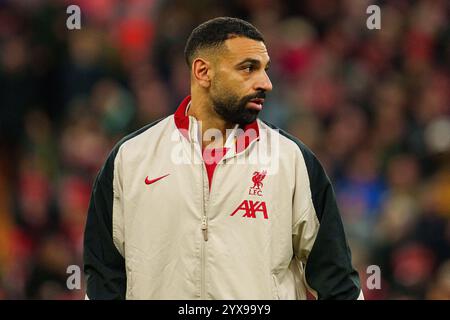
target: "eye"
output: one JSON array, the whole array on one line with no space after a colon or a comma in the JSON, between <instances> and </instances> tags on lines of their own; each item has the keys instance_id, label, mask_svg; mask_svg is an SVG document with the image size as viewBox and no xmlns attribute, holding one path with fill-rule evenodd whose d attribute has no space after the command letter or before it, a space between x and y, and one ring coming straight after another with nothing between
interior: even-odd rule
<instances>
[{"instance_id":1,"label":"eye","mask_svg":"<svg viewBox=\"0 0 450 320\"><path fill-rule=\"evenodd\" d=\"M244 66L242 70L248 73L252 72L255 69L253 65L247 65L249 66Z\"/></svg>"}]
</instances>

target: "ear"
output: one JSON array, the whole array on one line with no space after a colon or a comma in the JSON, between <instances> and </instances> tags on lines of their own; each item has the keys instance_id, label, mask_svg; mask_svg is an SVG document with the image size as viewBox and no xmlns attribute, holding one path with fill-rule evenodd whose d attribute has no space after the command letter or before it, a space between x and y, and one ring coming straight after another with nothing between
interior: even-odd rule
<instances>
[{"instance_id":1,"label":"ear","mask_svg":"<svg viewBox=\"0 0 450 320\"><path fill-rule=\"evenodd\" d=\"M192 73L194 78L195 78L201 87L207 88L209 87L211 82L212 64L206 60L205 60L201 58L197 58L193 61L192 66Z\"/></svg>"}]
</instances>

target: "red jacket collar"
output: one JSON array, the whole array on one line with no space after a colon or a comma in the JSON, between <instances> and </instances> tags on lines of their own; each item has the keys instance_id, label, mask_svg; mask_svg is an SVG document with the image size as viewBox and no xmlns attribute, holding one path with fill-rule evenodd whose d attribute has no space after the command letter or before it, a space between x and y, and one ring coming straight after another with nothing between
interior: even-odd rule
<instances>
[{"instance_id":1,"label":"red jacket collar","mask_svg":"<svg viewBox=\"0 0 450 320\"><path fill-rule=\"evenodd\" d=\"M242 152L255 140L259 139L259 127L256 119L255 121L247 125L243 129L244 133L237 136L236 143L236 153ZM186 110L192 97L189 95L182 101L174 114L174 118L175 124L178 129L185 138L189 140L189 116L186 115Z\"/></svg>"},{"instance_id":2,"label":"red jacket collar","mask_svg":"<svg viewBox=\"0 0 450 320\"><path fill-rule=\"evenodd\" d=\"M174 120L176 125L178 129L185 138L189 140L189 118L186 114L186 110L191 98L190 96L186 96L181 103L174 114Z\"/></svg>"}]
</instances>

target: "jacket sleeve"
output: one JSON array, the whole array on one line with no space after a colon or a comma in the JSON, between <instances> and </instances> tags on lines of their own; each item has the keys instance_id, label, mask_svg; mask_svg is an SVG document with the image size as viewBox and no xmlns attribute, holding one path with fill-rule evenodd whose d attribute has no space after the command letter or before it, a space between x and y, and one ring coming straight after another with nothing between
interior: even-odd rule
<instances>
[{"instance_id":1,"label":"jacket sleeve","mask_svg":"<svg viewBox=\"0 0 450 320\"><path fill-rule=\"evenodd\" d=\"M343 225L331 183L320 163L309 149L297 140L303 157L297 162L296 175L296 190L294 194L294 210L297 210L298 218L293 223L293 244L295 257L305 266L303 277L306 285L311 293L318 299L363 299L358 273L353 267L351 261L351 253L346 238ZM310 192L304 188L308 188L308 180ZM305 168L307 172L306 178Z\"/></svg>"},{"instance_id":2,"label":"jacket sleeve","mask_svg":"<svg viewBox=\"0 0 450 320\"><path fill-rule=\"evenodd\" d=\"M126 283L125 260L116 247L113 240L113 232L112 232L114 208L113 202L115 197L113 189L114 177L114 162L117 152L113 150L98 175L95 181L90 201L85 229L84 240L84 271L86 278L86 299L125 299L126 289Z\"/></svg>"}]
</instances>

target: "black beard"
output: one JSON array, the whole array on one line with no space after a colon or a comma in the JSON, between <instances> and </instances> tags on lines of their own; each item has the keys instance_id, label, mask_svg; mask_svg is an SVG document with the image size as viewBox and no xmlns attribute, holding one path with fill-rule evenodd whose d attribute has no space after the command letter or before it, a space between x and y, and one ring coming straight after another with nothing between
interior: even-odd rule
<instances>
[{"instance_id":1,"label":"black beard","mask_svg":"<svg viewBox=\"0 0 450 320\"><path fill-rule=\"evenodd\" d=\"M261 91L256 94L245 96L240 99L237 97L232 95L224 96L216 98L212 97L213 107L215 112L223 118L226 122L235 123L239 124L240 126L244 126L254 122L257 118L259 111L246 108L247 103L251 100L257 98L265 98L265 91Z\"/></svg>"}]
</instances>

